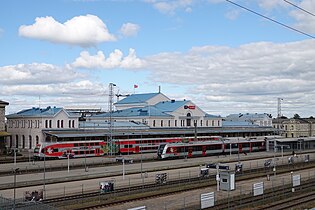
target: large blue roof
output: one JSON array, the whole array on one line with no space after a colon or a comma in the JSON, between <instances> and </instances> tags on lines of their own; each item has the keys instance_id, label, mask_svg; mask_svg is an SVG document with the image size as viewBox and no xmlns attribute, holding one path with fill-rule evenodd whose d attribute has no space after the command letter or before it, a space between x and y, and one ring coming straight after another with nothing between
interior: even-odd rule
<instances>
[{"instance_id":1,"label":"large blue roof","mask_svg":"<svg viewBox=\"0 0 315 210\"><path fill-rule=\"evenodd\" d=\"M136 108L132 108L121 110L116 111L111 113L111 116L114 117L128 117L147 116L172 116L170 115L165 113L158 109L154 106L145 106L147 107ZM98 114L91 117L91 118L96 117L110 117L110 113L107 112L107 113Z\"/></svg>"},{"instance_id":2,"label":"large blue roof","mask_svg":"<svg viewBox=\"0 0 315 210\"><path fill-rule=\"evenodd\" d=\"M173 100L171 101L167 101L159 102L159 103L155 105L155 107L163 112L172 112L176 110L182 106L183 106L189 101L177 101Z\"/></svg>"},{"instance_id":3,"label":"large blue roof","mask_svg":"<svg viewBox=\"0 0 315 210\"><path fill-rule=\"evenodd\" d=\"M267 117L271 118L270 115L269 115L266 113L246 113L244 114L240 113L238 114L231 114L227 116L226 117L227 120L232 119L246 119L261 118Z\"/></svg>"},{"instance_id":4,"label":"large blue roof","mask_svg":"<svg viewBox=\"0 0 315 210\"><path fill-rule=\"evenodd\" d=\"M222 127L258 127L258 125L248 122L244 121L222 121Z\"/></svg>"},{"instance_id":5,"label":"large blue roof","mask_svg":"<svg viewBox=\"0 0 315 210\"><path fill-rule=\"evenodd\" d=\"M26 109L13 114L7 115L6 117L8 118L23 117L46 117L50 116L50 117L54 116L62 110L63 110L63 108L53 107L48 106L47 108L42 108L34 107L30 109Z\"/></svg>"},{"instance_id":6,"label":"large blue roof","mask_svg":"<svg viewBox=\"0 0 315 210\"><path fill-rule=\"evenodd\" d=\"M115 103L116 104L129 104L140 103L144 103L148 100L161 93L146 93L144 94L133 94Z\"/></svg>"}]
</instances>

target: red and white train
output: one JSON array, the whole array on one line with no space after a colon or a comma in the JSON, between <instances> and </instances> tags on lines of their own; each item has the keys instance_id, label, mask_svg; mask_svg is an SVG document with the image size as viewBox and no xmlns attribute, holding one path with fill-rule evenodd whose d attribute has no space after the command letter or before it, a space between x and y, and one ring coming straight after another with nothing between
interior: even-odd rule
<instances>
[{"instance_id":1,"label":"red and white train","mask_svg":"<svg viewBox=\"0 0 315 210\"><path fill-rule=\"evenodd\" d=\"M106 145L105 141L95 140L93 141L85 141L69 142L51 143L37 144L34 150L34 158L37 159L41 159L48 158L46 159L57 158L61 159L63 158L67 158L68 156L72 158L81 157L87 157L100 156L105 154L104 149Z\"/></svg>"},{"instance_id":2,"label":"red and white train","mask_svg":"<svg viewBox=\"0 0 315 210\"><path fill-rule=\"evenodd\" d=\"M227 138L221 141L210 141L200 142L178 143L174 143L160 144L157 153L158 159L166 159L186 157L191 158L191 157L217 155L227 154L234 153L247 153L252 152L267 151L264 137L256 139L250 138L251 139L243 138Z\"/></svg>"},{"instance_id":3,"label":"red and white train","mask_svg":"<svg viewBox=\"0 0 315 210\"><path fill-rule=\"evenodd\" d=\"M128 154L151 153L155 153L157 150L160 144L177 143L181 142L206 141L221 141L223 137L219 136L200 136L195 139L195 137L183 137L161 138L152 138L130 139L121 139L119 140L115 139L112 144L108 144L104 141L100 140L82 141L61 142L51 143L45 143L36 145L34 152L34 159L53 158L58 158L60 159L69 157L68 155L72 158L83 157L100 156L110 154Z\"/></svg>"}]
</instances>

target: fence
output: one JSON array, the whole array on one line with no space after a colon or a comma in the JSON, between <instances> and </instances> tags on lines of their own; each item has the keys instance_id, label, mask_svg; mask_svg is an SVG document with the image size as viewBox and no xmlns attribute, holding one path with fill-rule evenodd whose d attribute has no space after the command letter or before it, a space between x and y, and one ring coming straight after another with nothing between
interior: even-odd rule
<instances>
[{"instance_id":1,"label":"fence","mask_svg":"<svg viewBox=\"0 0 315 210\"><path fill-rule=\"evenodd\" d=\"M14 209L19 210L44 210L42 209L49 210L57 210L57 208L44 204L40 202L27 202L23 199L17 199L16 198L15 203L13 199L8 199L1 196L0 197L0 209L3 210L10 210Z\"/></svg>"}]
</instances>

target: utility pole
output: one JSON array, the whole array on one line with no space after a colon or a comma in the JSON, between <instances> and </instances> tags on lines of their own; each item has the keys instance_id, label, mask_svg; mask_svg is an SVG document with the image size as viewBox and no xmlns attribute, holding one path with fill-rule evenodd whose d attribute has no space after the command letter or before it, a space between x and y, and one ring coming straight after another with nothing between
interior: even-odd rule
<instances>
[{"instance_id":1,"label":"utility pole","mask_svg":"<svg viewBox=\"0 0 315 210\"><path fill-rule=\"evenodd\" d=\"M112 120L113 104L113 99L114 95L113 91L113 87L117 85L116 84L110 83L109 86L109 121L110 135L109 142L108 142L110 145L110 155L112 156L113 151L112 150L112 128L113 130L112 124Z\"/></svg>"},{"instance_id":2,"label":"utility pole","mask_svg":"<svg viewBox=\"0 0 315 210\"><path fill-rule=\"evenodd\" d=\"M281 101L284 99L281 98L276 99L278 100L278 107L277 118L280 118L282 116L281 111Z\"/></svg>"}]
</instances>

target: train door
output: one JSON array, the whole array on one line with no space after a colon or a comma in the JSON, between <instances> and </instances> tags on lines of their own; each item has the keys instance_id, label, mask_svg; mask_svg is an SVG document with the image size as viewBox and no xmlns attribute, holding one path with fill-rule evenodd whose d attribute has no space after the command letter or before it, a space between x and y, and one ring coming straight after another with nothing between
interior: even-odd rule
<instances>
[{"instance_id":1,"label":"train door","mask_svg":"<svg viewBox=\"0 0 315 210\"><path fill-rule=\"evenodd\" d=\"M206 156L206 146L204 146L206 145L202 146L202 156Z\"/></svg>"},{"instance_id":2,"label":"train door","mask_svg":"<svg viewBox=\"0 0 315 210\"><path fill-rule=\"evenodd\" d=\"M95 156L100 156L100 150L101 149L97 148L95 150L95 154L94 152Z\"/></svg>"},{"instance_id":3,"label":"train door","mask_svg":"<svg viewBox=\"0 0 315 210\"><path fill-rule=\"evenodd\" d=\"M238 144L239 153L242 153L242 145L243 144L239 143Z\"/></svg>"},{"instance_id":4,"label":"train door","mask_svg":"<svg viewBox=\"0 0 315 210\"><path fill-rule=\"evenodd\" d=\"M136 145L138 146L135 146L134 154L135 153L140 153L140 146Z\"/></svg>"},{"instance_id":5,"label":"train door","mask_svg":"<svg viewBox=\"0 0 315 210\"><path fill-rule=\"evenodd\" d=\"M191 147L189 147L188 150L188 157L192 157L193 148Z\"/></svg>"}]
</instances>

